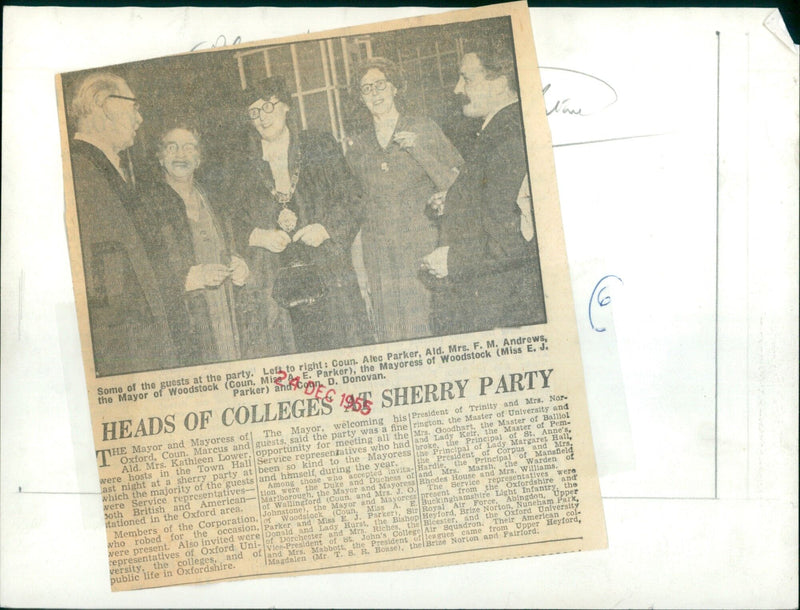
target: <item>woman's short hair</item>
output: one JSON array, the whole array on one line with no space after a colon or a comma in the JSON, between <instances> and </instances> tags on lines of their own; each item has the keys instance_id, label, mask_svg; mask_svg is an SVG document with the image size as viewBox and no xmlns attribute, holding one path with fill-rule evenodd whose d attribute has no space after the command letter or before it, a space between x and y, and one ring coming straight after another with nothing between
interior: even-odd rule
<instances>
[{"instance_id":1,"label":"woman's short hair","mask_svg":"<svg viewBox=\"0 0 800 610\"><path fill-rule=\"evenodd\" d=\"M160 130L158 135L155 139L155 147L156 155L159 160L163 159L166 147L165 142L165 137L171 132L178 129L190 132L194 137L197 142L197 148L202 161L202 155L203 151L200 133L192 124L182 121L170 122L167 127Z\"/></svg>"},{"instance_id":2,"label":"woman's short hair","mask_svg":"<svg viewBox=\"0 0 800 610\"><path fill-rule=\"evenodd\" d=\"M405 79L402 70L392 61L386 58L380 57L373 57L358 64L354 74L355 78L353 82L354 93L358 96L361 94L361 81L369 70L374 69L378 70L383 73L387 81L390 82L401 95L405 90Z\"/></svg>"}]
</instances>

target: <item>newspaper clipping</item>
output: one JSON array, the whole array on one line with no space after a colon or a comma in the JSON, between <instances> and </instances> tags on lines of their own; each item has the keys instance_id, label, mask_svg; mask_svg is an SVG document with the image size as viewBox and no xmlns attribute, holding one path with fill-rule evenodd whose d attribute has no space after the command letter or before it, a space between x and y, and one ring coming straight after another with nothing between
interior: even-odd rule
<instances>
[{"instance_id":1,"label":"newspaper clipping","mask_svg":"<svg viewBox=\"0 0 800 610\"><path fill-rule=\"evenodd\" d=\"M527 5L519 2L60 74L57 78L70 254L107 534L112 591L242 578L340 571L393 570L601 548L606 544L550 140Z\"/></svg>"}]
</instances>

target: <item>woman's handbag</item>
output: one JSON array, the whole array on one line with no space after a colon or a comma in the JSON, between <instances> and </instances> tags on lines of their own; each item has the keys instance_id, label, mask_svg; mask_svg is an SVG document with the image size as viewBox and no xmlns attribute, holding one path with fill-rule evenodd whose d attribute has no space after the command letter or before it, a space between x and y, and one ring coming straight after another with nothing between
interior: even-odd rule
<instances>
[{"instance_id":1,"label":"woman's handbag","mask_svg":"<svg viewBox=\"0 0 800 610\"><path fill-rule=\"evenodd\" d=\"M323 299L326 293L326 287L319 272L319 268L313 263L306 263L295 258L287 265L280 268L274 283L272 293L273 299L281 306L288 309L304 305L310 305Z\"/></svg>"}]
</instances>

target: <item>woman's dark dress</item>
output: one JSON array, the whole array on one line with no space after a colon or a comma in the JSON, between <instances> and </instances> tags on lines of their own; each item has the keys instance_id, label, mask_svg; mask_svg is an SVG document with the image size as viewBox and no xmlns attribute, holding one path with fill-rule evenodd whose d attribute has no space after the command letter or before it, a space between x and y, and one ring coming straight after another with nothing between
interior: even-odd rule
<instances>
[{"instance_id":1,"label":"woman's dark dress","mask_svg":"<svg viewBox=\"0 0 800 610\"><path fill-rule=\"evenodd\" d=\"M320 223L331 237L315 248L298 242L290 244L282 253L274 253L264 248L248 245L252 229L278 229L278 218L282 207L273 193L274 181L269 164L261 158L260 140L255 140L252 153L245 162L235 187L237 191L234 218L238 243L245 254L252 275L247 287L241 326L243 357L255 357L338 348L368 343L373 341L351 257L351 245L358 231L361 217L361 194L358 181L353 177L335 140L330 135L308 131L291 134L289 149L289 174L299 170L295 192L287 205L297 216L296 230L310 224ZM324 296L312 304L289 308L280 307L272 292L281 269L298 260L313 267L324 288Z\"/></svg>"}]
</instances>

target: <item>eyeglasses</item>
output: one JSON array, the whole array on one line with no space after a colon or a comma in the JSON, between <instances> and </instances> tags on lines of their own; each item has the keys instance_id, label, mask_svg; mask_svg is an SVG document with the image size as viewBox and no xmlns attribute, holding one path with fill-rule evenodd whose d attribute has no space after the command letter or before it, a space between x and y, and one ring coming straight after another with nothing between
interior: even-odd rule
<instances>
[{"instance_id":1,"label":"eyeglasses","mask_svg":"<svg viewBox=\"0 0 800 610\"><path fill-rule=\"evenodd\" d=\"M277 102L266 101L262 106L258 107L249 108L247 112L248 116L251 120L259 119L262 112L265 114L269 114L273 112L275 108Z\"/></svg>"},{"instance_id":2,"label":"eyeglasses","mask_svg":"<svg viewBox=\"0 0 800 610\"><path fill-rule=\"evenodd\" d=\"M363 96L368 95L373 92L377 92L385 90L388 84L387 80L383 79L376 81L372 83L366 83L360 86L360 90Z\"/></svg>"},{"instance_id":3,"label":"eyeglasses","mask_svg":"<svg viewBox=\"0 0 800 610\"><path fill-rule=\"evenodd\" d=\"M180 146L175 142L169 142L164 145L164 152L173 155L177 154L180 149L185 155L190 155L198 152L199 148L198 144L194 143L185 143Z\"/></svg>"},{"instance_id":4,"label":"eyeglasses","mask_svg":"<svg viewBox=\"0 0 800 610\"><path fill-rule=\"evenodd\" d=\"M130 101L134 103L134 110L138 112L140 107L137 98L132 97L113 94L111 94L106 97L109 98L113 98L125 100Z\"/></svg>"}]
</instances>

